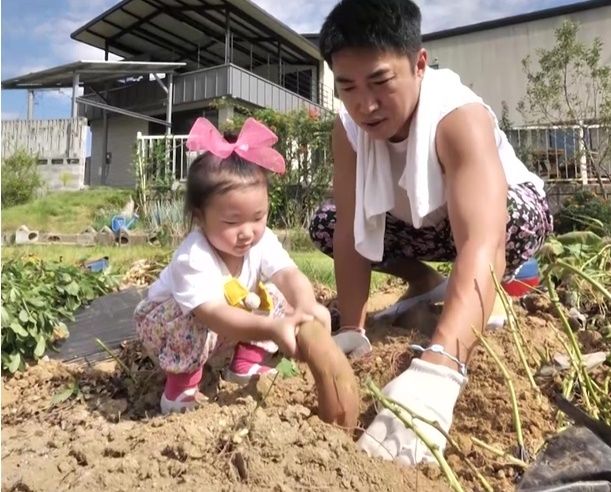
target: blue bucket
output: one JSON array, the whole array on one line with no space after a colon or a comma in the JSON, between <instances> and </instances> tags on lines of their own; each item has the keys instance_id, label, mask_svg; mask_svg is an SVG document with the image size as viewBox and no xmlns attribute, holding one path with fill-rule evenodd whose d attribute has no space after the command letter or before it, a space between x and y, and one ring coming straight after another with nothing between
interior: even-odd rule
<instances>
[{"instance_id":1,"label":"blue bucket","mask_svg":"<svg viewBox=\"0 0 611 492\"><path fill-rule=\"evenodd\" d=\"M97 273L103 271L109 267L109 257L104 257L99 259L86 262L84 266L92 272Z\"/></svg>"}]
</instances>

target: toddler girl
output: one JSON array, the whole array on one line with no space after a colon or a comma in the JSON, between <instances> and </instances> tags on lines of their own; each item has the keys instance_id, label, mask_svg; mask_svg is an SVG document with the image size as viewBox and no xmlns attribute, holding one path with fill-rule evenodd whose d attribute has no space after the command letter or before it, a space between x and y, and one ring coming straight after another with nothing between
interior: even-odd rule
<instances>
[{"instance_id":1,"label":"toddler girl","mask_svg":"<svg viewBox=\"0 0 611 492\"><path fill-rule=\"evenodd\" d=\"M284 158L271 147L277 140L276 135L263 124L251 118L246 121L237 140L225 139L208 120L199 117L188 136L187 149L204 153L195 159L189 170L186 184L185 211L191 223L191 231L177 249L171 261L148 291L148 297L137 306L135 316L137 331L146 350L157 359L167 378L161 401L161 409L163 414L195 407L204 363L229 345L235 345L232 360L224 378L238 382L247 382L251 377L274 371L265 362L278 348L289 357L297 356L296 331L299 324L315 316L330 329L330 316L325 307L317 303L310 282L298 269L271 230L266 227L268 211L268 193L267 172L284 173Z\"/></svg>"}]
</instances>

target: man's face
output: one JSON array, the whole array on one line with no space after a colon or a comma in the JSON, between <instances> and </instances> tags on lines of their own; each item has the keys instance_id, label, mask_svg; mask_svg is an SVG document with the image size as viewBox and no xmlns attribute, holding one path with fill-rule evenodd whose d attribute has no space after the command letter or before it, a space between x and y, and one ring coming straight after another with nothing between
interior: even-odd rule
<instances>
[{"instance_id":1,"label":"man's face","mask_svg":"<svg viewBox=\"0 0 611 492\"><path fill-rule=\"evenodd\" d=\"M417 53L415 66L408 56L369 48L345 48L332 55L334 77L339 97L353 120L373 138L401 140L407 137L412 114L415 110L418 102L421 82L427 62L426 50L422 49Z\"/></svg>"}]
</instances>

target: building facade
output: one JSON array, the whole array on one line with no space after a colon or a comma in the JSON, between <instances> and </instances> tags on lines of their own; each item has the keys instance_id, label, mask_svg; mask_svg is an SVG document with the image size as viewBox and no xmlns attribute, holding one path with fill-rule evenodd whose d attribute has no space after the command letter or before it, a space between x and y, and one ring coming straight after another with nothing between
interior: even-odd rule
<instances>
[{"instance_id":1,"label":"building facade","mask_svg":"<svg viewBox=\"0 0 611 492\"><path fill-rule=\"evenodd\" d=\"M602 65L611 66L611 3L607 0L595 0L546 10L424 35L423 40L432 64L442 68L448 68L458 73L465 84L469 86L491 106L497 116L501 118L503 101L507 104L509 118L513 124L519 126L528 123L517 109L518 103L525 97L527 81L521 62L529 54L536 66L536 52L540 49L549 49L555 45L555 31L567 18L580 25L579 39L590 46L596 37L603 42Z\"/></svg>"}]
</instances>

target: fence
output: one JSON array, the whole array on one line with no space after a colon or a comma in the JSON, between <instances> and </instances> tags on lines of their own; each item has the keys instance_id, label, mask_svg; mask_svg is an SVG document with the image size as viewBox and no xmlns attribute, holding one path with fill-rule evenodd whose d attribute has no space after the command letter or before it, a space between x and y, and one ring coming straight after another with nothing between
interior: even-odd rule
<instances>
[{"instance_id":1,"label":"fence","mask_svg":"<svg viewBox=\"0 0 611 492\"><path fill-rule=\"evenodd\" d=\"M507 132L508 139L514 148L519 158L534 172L549 182L580 182L584 185L598 180L597 175L604 181L611 181L611 129L600 125L592 125L582 126L574 125L572 126L529 126L513 128Z\"/></svg>"},{"instance_id":2,"label":"fence","mask_svg":"<svg viewBox=\"0 0 611 492\"><path fill-rule=\"evenodd\" d=\"M597 181L596 165L602 181L611 183L611 129L597 125L583 126L530 126L513 128L506 133L518 156L531 170L549 182L579 182L586 184ZM168 148L168 161L171 165L168 170L175 179L181 181L186 179L189 164L191 160L186 145L187 135L153 136L138 133L137 142L139 155L147 161L159 160L159 152L166 153L166 138L169 143Z\"/></svg>"},{"instance_id":3,"label":"fence","mask_svg":"<svg viewBox=\"0 0 611 492\"><path fill-rule=\"evenodd\" d=\"M169 136L161 135L143 135L140 131L137 134L137 151L140 158L145 162L162 163L168 162L168 168L160 168L158 172L168 172L173 180L183 181L186 180L189 165L192 159L191 153L187 150L186 145L188 135L173 135Z\"/></svg>"}]
</instances>

